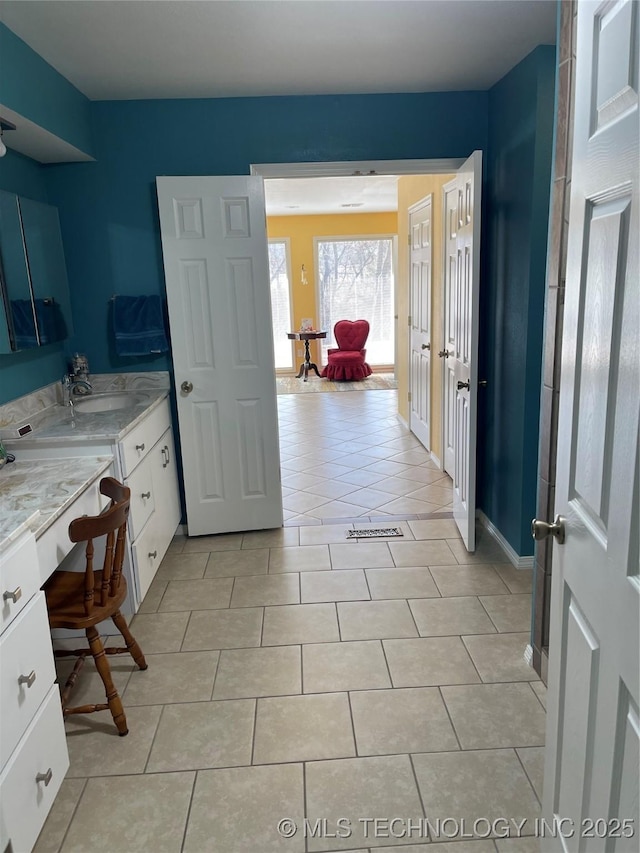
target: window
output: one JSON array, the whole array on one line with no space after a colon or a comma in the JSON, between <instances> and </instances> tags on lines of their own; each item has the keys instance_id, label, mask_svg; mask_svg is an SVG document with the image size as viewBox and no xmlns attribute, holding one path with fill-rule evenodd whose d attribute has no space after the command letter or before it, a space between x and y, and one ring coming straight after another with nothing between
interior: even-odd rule
<instances>
[{"instance_id":1,"label":"window","mask_svg":"<svg viewBox=\"0 0 640 853\"><path fill-rule=\"evenodd\" d=\"M319 294L320 327L329 333L327 339L322 342L322 357L325 364L328 346L334 346L333 327L338 320L345 319L353 320L367 319L371 327L366 346L368 363L375 365L394 365L394 289L393 266L393 237L361 238L357 237L316 239L317 274Z\"/></svg>"},{"instance_id":2,"label":"window","mask_svg":"<svg viewBox=\"0 0 640 853\"><path fill-rule=\"evenodd\" d=\"M287 240L268 240L271 299L275 363L276 369L293 369L292 342L287 339L287 333L292 330L288 254Z\"/></svg>"}]
</instances>

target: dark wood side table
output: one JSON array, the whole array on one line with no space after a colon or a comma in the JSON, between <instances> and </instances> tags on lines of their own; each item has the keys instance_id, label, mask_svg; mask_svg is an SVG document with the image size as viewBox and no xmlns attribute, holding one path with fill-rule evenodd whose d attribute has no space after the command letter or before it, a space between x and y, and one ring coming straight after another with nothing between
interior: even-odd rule
<instances>
[{"instance_id":1,"label":"dark wood side table","mask_svg":"<svg viewBox=\"0 0 640 853\"><path fill-rule=\"evenodd\" d=\"M308 372L313 369L319 378L320 374L316 365L310 361L310 354L309 341L326 338L328 332L324 331L300 331L287 333L288 339L304 341L305 345L305 359L300 368L296 378L304 377L303 381L307 382Z\"/></svg>"}]
</instances>

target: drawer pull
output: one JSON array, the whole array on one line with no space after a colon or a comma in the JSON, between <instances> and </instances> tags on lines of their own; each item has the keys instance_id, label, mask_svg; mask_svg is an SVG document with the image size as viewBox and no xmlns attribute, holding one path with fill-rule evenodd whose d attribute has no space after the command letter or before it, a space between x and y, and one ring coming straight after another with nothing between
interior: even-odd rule
<instances>
[{"instance_id":1,"label":"drawer pull","mask_svg":"<svg viewBox=\"0 0 640 853\"><path fill-rule=\"evenodd\" d=\"M47 769L46 773L38 773L35 778L36 783L44 782L45 786L48 786L52 779L53 773L51 768Z\"/></svg>"},{"instance_id":2,"label":"drawer pull","mask_svg":"<svg viewBox=\"0 0 640 853\"><path fill-rule=\"evenodd\" d=\"M170 456L169 449L167 445L165 445L161 450L163 458L163 468L165 468L169 465L170 461Z\"/></svg>"},{"instance_id":3,"label":"drawer pull","mask_svg":"<svg viewBox=\"0 0 640 853\"><path fill-rule=\"evenodd\" d=\"M145 448L145 443L143 443L135 445L135 449L142 452Z\"/></svg>"},{"instance_id":4,"label":"drawer pull","mask_svg":"<svg viewBox=\"0 0 640 853\"><path fill-rule=\"evenodd\" d=\"M14 604L21 598L22 594L21 587L17 586L15 590L11 591L5 591L3 594L3 600L7 601L11 600Z\"/></svg>"},{"instance_id":5,"label":"drawer pull","mask_svg":"<svg viewBox=\"0 0 640 853\"><path fill-rule=\"evenodd\" d=\"M154 552L149 552L148 554L149 558L151 558L155 559L157 556L157 550L152 551Z\"/></svg>"},{"instance_id":6,"label":"drawer pull","mask_svg":"<svg viewBox=\"0 0 640 853\"><path fill-rule=\"evenodd\" d=\"M18 685L26 684L29 689L33 685L36 679L36 674L35 670L32 670L29 675L21 674L18 679Z\"/></svg>"},{"instance_id":7,"label":"drawer pull","mask_svg":"<svg viewBox=\"0 0 640 853\"><path fill-rule=\"evenodd\" d=\"M152 492L149 491L141 493L141 498L145 499L149 499L151 497L151 493Z\"/></svg>"}]
</instances>

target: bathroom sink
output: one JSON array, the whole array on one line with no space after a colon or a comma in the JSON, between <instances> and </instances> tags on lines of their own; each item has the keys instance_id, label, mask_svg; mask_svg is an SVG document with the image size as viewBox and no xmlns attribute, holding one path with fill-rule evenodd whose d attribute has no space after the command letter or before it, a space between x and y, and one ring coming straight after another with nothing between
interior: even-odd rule
<instances>
[{"instance_id":1,"label":"bathroom sink","mask_svg":"<svg viewBox=\"0 0 640 853\"><path fill-rule=\"evenodd\" d=\"M105 413L125 409L132 408L149 400L148 395L139 393L119 392L113 392L109 393L95 394L86 397L78 398L74 398L74 411L81 413Z\"/></svg>"}]
</instances>

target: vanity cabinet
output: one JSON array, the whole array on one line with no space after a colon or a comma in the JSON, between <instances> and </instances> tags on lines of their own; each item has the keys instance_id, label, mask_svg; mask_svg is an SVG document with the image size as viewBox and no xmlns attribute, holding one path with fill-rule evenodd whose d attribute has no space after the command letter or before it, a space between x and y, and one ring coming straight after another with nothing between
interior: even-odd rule
<instances>
[{"instance_id":1,"label":"vanity cabinet","mask_svg":"<svg viewBox=\"0 0 640 853\"><path fill-rule=\"evenodd\" d=\"M130 518L128 528L136 585L136 597L138 606L144 598L180 522L180 507L176 461L168 400L166 400L117 445L124 483L131 489Z\"/></svg>"},{"instance_id":2,"label":"vanity cabinet","mask_svg":"<svg viewBox=\"0 0 640 853\"><path fill-rule=\"evenodd\" d=\"M38 556L34 534L26 530L0 554L0 586L2 590L2 615L0 641L0 850L5 850L10 842L13 851L29 851L33 847L69 766L69 761L58 687L55 683L56 676L44 593L39 590Z\"/></svg>"},{"instance_id":3,"label":"vanity cabinet","mask_svg":"<svg viewBox=\"0 0 640 853\"><path fill-rule=\"evenodd\" d=\"M19 351L64 340L72 334L70 299L65 260L57 208L47 204L0 191L0 293L2 298L0 306L0 352Z\"/></svg>"}]
</instances>

